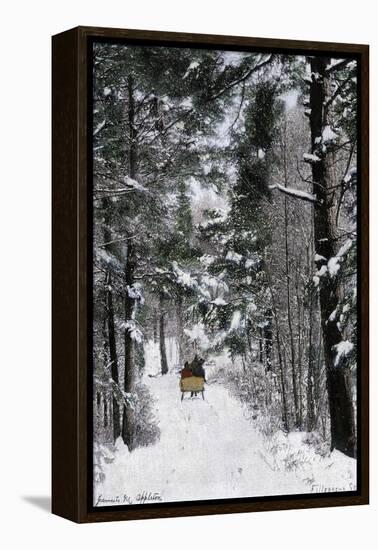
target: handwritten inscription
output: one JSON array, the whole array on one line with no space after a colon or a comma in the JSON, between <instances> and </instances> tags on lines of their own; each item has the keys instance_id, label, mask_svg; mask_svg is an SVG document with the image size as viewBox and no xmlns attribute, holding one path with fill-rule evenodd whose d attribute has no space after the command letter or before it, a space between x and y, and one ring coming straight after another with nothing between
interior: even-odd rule
<instances>
[{"instance_id":1,"label":"handwritten inscription","mask_svg":"<svg viewBox=\"0 0 378 550\"><path fill-rule=\"evenodd\" d=\"M311 488L312 492L315 493L326 493L337 492L352 491L356 491L356 486L352 483L350 483L346 486L328 486L321 484L313 484Z\"/></svg>"},{"instance_id":2,"label":"handwritten inscription","mask_svg":"<svg viewBox=\"0 0 378 550\"><path fill-rule=\"evenodd\" d=\"M160 494L156 492L154 493L143 491L143 492L137 495L136 498L137 503L142 504L146 503L147 502L161 502L162 500Z\"/></svg>"},{"instance_id":3,"label":"handwritten inscription","mask_svg":"<svg viewBox=\"0 0 378 550\"><path fill-rule=\"evenodd\" d=\"M121 495L107 496L100 494L95 502L95 506L106 506L123 505L140 504L144 504L154 502L161 502L162 500L160 493L147 491L143 491L137 494L134 498L126 494Z\"/></svg>"}]
</instances>

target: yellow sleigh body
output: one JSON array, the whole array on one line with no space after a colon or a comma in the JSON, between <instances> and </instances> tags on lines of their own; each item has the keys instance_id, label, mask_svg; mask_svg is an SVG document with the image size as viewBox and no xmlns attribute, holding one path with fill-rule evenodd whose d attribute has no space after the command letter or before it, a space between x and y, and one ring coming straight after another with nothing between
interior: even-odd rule
<instances>
[{"instance_id":1,"label":"yellow sleigh body","mask_svg":"<svg viewBox=\"0 0 378 550\"><path fill-rule=\"evenodd\" d=\"M201 392L204 400L204 377L192 376L180 380L180 389L182 393L181 400L183 399L185 392L189 392L194 393Z\"/></svg>"}]
</instances>

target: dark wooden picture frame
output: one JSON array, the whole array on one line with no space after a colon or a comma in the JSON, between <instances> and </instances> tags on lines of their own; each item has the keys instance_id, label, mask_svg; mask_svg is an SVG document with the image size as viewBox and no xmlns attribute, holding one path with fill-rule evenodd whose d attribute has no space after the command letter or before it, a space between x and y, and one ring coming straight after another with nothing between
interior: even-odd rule
<instances>
[{"instance_id":1,"label":"dark wooden picture frame","mask_svg":"<svg viewBox=\"0 0 378 550\"><path fill-rule=\"evenodd\" d=\"M52 409L52 512L79 523L105 521L276 510L369 504L369 374L368 370L369 298L368 292L369 216L368 204L369 166L369 47L364 45L314 42L117 29L78 27L52 37L52 52L53 178L52 221L53 252ZM112 41L123 40L133 44L196 47L273 52L306 55L353 56L358 61L359 124L358 177L359 199L358 266L359 318L358 429L357 451L358 455L357 491L270 497L259 497L220 501L209 501L144 504L121 509L117 507L93 508L91 488L92 474L90 404L92 398L89 372L90 338L89 315L92 297L88 276L92 260L89 244L89 227L91 208L91 187L90 138L88 134L89 88L91 67L88 61L88 47L95 39Z\"/></svg>"}]
</instances>

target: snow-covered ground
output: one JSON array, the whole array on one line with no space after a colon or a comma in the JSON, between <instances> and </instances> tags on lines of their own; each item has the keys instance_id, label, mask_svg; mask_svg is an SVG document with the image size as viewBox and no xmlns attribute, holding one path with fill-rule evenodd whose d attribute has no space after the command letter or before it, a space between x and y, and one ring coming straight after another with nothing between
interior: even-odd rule
<instances>
[{"instance_id":1,"label":"snow-covered ground","mask_svg":"<svg viewBox=\"0 0 378 550\"><path fill-rule=\"evenodd\" d=\"M144 373L146 379L149 375L154 376L159 373L160 357L160 352L159 343L152 340L150 340L144 343L144 356L145 360ZM179 359L179 351L177 342L175 338L169 337L165 339L166 347L166 351L168 366L170 371L174 371L180 368Z\"/></svg>"},{"instance_id":2,"label":"snow-covered ground","mask_svg":"<svg viewBox=\"0 0 378 550\"><path fill-rule=\"evenodd\" d=\"M156 444L129 452L121 440L117 441L114 459L110 455L103 464L104 480L94 487L94 505L125 504L145 502L220 499L319 492L355 490L356 480L356 461L336 451L324 457L317 454L312 446L304 443L305 433L292 433L287 436L280 432L269 438L264 437L248 419L244 406L217 381L206 386L205 399L185 397L181 403L179 387L179 377L175 372L177 359L173 343L169 347L171 372L164 376L150 376L157 373L153 361L154 345L150 343L145 381L155 401L161 436Z\"/></svg>"}]
</instances>

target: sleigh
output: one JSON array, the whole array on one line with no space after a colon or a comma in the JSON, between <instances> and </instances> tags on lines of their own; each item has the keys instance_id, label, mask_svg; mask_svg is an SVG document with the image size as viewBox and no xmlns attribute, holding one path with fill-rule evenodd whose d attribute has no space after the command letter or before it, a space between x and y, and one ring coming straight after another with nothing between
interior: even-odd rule
<instances>
[{"instance_id":1,"label":"sleigh","mask_svg":"<svg viewBox=\"0 0 378 550\"><path fill-rule=\"evenodd\" d=\"M192 394L196 395L197 393L201 393L204 400L204 378L196 376L191 376L181 380L180 383L181 397L181 401L182 401L186 392L190 392Z\"/></svg>"}]
</instances>

